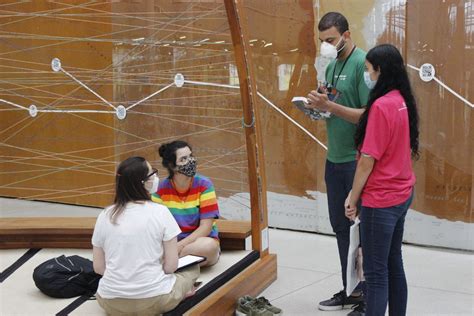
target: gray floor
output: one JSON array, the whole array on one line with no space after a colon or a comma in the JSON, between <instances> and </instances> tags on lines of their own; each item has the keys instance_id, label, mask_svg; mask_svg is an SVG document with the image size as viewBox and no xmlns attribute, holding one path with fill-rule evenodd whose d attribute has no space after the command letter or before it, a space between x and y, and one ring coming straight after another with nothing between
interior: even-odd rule
<instances>
[{"instance_id":1,"label":"gray floor","mask_svg":"<svg viewBox=\"0 0 474 316\"><path fill-rule=\"evenodd\" d=\"M317 309L317 302L327 298L341 289L341 282L335 237L308 233L270 229L270 252L278 254L278 279L262 293L275 305L283 309L285 315L322 315L333 316L346 315L349 311L322 312ZM404 245L404 258L409 290L408 315L474 315L474 253L432 248ZM55 204L14 200L0 198L0 217L23 216L65 216L64 209L68 208L67 214L71 216L95 216L101 209L67 206ZM17 253L10 251L0 251L1 266L2 271ZM4 307L11 300L4 281L0 287L0 302ZM18 310L6 310L2 308L1 315L25 315ZM97 310L95 305L83 306L83 312L88 315ZM43 310L29 315L49 314ZM26 273L24 277L29 282L30 274Z\"/></svg>"},{"instance_id":2,"label":"gray floor","mask_svg":"<svg viewBox=\"0 0 474 316\"><path fill-rule=\"evenodd\" d=\"M340 290L342 282L339 270L336 241L334 237L308 233L294 232L282 230L270 230L270 252L278 254L278 279L267 289L263 293L274 305L283 309L286 315L320 315L335 316L346 315L350 310L328 312L318 311L317 304L320 300L327 299ZM474 315L474 257L472 253L406 245L403 248L405 266L409 290L408 305L408 315Z\"/></svg>"},{"instance_id":3,"label":"gray floor","mask_svg":"<svg viewBox=\"0 0 474 316\"><path fill-rule=\"evenodd\" d=\"M42 249L11 275L0 285L0 315L4 316L31 315L55 315L75 300L75 298L67 299L58 299L48 297L40 292L35 286L32 277L32 273L35 267L47 260L62 255L78 255L92 260L92 251L88 249ZM220 258L219 264L201 270L201 274L198 281L202 282L201 287L222 273L247 255L249 251L226 251ZM0 271L3 271L25 253L28 249L14 249L10 250L0 250ZM100 307L96 301L88 301L73 311L72 315L104 316L105 312Z\"/></svg>"}]
</instances>

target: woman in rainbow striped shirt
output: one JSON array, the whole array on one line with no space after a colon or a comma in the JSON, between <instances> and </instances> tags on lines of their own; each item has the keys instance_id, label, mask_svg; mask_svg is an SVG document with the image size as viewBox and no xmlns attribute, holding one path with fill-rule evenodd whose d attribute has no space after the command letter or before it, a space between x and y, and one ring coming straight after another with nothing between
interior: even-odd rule
<instances>
[{"instance_id":1,"label":"woman in rainbow striped shirt","mask_svg":"<svg viewBox=\"0 0 474 316\"><path fill-rule=\"evenodd\" d=\"M214 186L210 179L196 173L196 160L192 153L191 147L188 143L179 140L159 146L159 154L162 159L162 165L168 170L169 176L160 182L157 192L152 195L152 200L168 207L182 231L178 236L178 251L180 257L190 254L201 256L208 258L200 266L215 264L219 260L220 248L218 234L215 219L219 218L219 211Z\"/></svg>"}]
</instances>

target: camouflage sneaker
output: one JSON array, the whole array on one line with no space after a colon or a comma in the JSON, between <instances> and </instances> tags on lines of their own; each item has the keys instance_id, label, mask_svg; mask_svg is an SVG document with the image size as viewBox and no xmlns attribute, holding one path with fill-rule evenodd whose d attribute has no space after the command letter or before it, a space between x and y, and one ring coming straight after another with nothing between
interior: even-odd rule
<instances>
[{"instance_id":1,"label":"camouflage sneaker","mask_svg":"<svg viewBox=\"0 0 474 316\"><path fill-rule=\"evenodd\" d=\"M267 310L273 313L273 315L281 315L283 314L281 309L277 307L272 305L265 297L262 296L256 299L257 303L258 306L262 306L263 307Z\"/></svg>"},{"instance_id":2,"label":"camouflage sneaker","mask_svg":"<svg viewBox=\"0 0 474 316\"><path fill-rule=\"evenodd\" d=\"M239 298L237 302L237 307L235 313L236 316L273 316L274 314L270 311L266 309L266 307L258 303L256 299L252 297L248 296L244 296L244 297Z\"/></svg>"}]
</instances>

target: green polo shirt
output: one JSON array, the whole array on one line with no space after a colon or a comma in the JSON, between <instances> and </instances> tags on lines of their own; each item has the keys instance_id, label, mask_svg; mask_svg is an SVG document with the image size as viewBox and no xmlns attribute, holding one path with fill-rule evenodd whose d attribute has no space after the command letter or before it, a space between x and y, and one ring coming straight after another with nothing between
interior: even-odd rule
<instances>
[{"instance_id":1,"label":"green polo shirt","mask_svg":"<svg viewBox=\"0 0 474 316\"><path fill-rule=\"evenodd\" d=\"M330 63L326 70L326 80L336 88L341 94L336 103L352 108L360 108L365 107L368 101L369 90L364 81L365 57L366 53L361 48L356 48L343 67L345 60L335 60ZM355 160L356 152L354 141L354 136L356 129L356 125L334 115L326 120L328 139L328 149L327 158L330 162L337 163L343 163Z\"/></svg>"}]
</instances>

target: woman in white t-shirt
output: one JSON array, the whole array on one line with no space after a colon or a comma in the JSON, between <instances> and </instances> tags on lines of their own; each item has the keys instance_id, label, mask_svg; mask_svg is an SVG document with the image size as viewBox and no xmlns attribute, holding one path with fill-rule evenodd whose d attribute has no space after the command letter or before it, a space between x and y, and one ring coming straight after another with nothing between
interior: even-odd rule
<instances>
[{"instance_id":1,"label":"woman in white t-shirt","mask_svg":"<svg viewBox=\"0 0 474 316\"><path fill-rule=\"evenodd\" d=\"M156 169L152 169L149 163L143 157L131 157L122 162L117 169L114 205L106 208L98 217L92 238L93 250L93 263L95 272L102 275L97 292L97 301L108 314L114 315L118 314L151 315L161 314L173 309L186 297L193 294L195 282L199 275L199 266L195 265L175 274L178 263L177 235L182 231L167 208L150 200L150 192L156 192L159 182Z\"/></svg>"}]
</instances>

